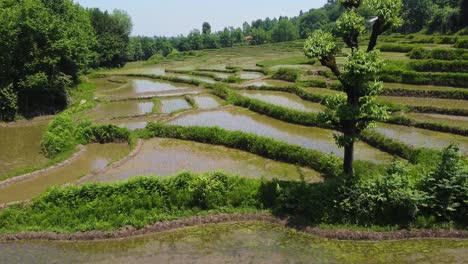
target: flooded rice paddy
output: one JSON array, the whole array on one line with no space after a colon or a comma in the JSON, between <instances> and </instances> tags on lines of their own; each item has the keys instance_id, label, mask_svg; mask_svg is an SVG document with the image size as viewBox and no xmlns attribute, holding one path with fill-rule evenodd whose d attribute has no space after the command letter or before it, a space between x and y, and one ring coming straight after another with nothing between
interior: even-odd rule
<instances>
[{"instance_id":1,"label":"flooded rice paddy","mask_svg":"<svg viewBox=\"0 0 468 264\"><path fill-rule=\"evenodd\" d=\"M269 137L292 144L298 145L310 149L319 150L326 153L333 153L342 156L344 152L334 144L333 131L319 128L301 126L288 123L271 118L236 107L226 109L209 111L197 113L191 113L184 115L169 122L171 124L187 126L206 126L211 127L216 126L233 131L240 131L252 133L263 136ZM391 160L391 156L368 145L361 142L357 144L356 158L362 160L370 160L376 162L386 162Z\"/></svg>"},{"instance_id":2,"label":"flooded rice paddy","mask_svg":"<svg viewBox=\"0 0 468 264\"><path fill-rule=\"evenodd\" d=\"M317 113L323 111L324 107L320 104L307 101L300 98L294 94L284 92L268 91L258 91L251 90L247 91L243 91L239 93L246 97L262 101L268 103L300 111Z\"/></svg>"},{"instance_id":3,"label":"flooded rice paddy","mask_svg":"<svg viewBox=\"0 0 468 264\"><path fill-rule=\"evenodd\" d=\"M222 102L221 103L222 100L212 95L206 94L203 94L199 95L193 96L193 98L197 107L201 109L208 109L215 108L221 106Z\"/></svg>"},{"instance_id":4,"label":"flooded rice paddy","mask_svg":"<svg viewBox=\"0 0 468 264\"><path fill-rule=\"evenodd\" d=\"M249 80L258 79L263 77L265 76L261 73L257 72L241 72L240 74L239 72L239 77L244 80Z\"/></svg>"},{"instance_id":5,"label":"flooded rice paddy","mask_svg":"<svg viewBox=\"0 0 468 264\"><path fill-rule=\"evenodd\" d=\"M376 129L376 131L383 134L388 137L401 141L405 143L416 147L420 147L441 149L445 148L451 144L454 143L459 145L462 152L466 154L468 153L468 137L461 136L445 133L438 132L422 129L416 128L397 125L379 123Z\"/></svg>"},{"instance_id":6,"label":"flooded rice paddy","mask_svg":"<svg viewBox=\"0 0 468 264\"><path fill-rule=\"evenodd\" d=\"M0 181L4 178L3 176L14 172L42 166L46 165L49 160L42 154L40 144L47 125L47 121L45 122L33 123L26 126L22 125L7 126L1 127L0 125Z\"/></svg>"},{"instance_id":7,"label":"flooded rice paddy","mask_svg":"<svg viewBox=\"0 0 468 264\"><path fill-rule=\"evenodd\" d=\"M315 237L276 225L256 222L220 224L188 228L136 238L106 241L86 242L50 242L44 241L26 242L0 242L0 259L6 263L163 263L322 263L351 263L368 264L391 263L396 264L443 263L466 263L466 257L468 253L468 242L453 240L415 240L391 242L353 242L329 240Z\"/></svg>"},{"instance_id":8,"label":"flooded rice paddy","mask_svg":"<svg viewBox=\"0 0 468 264\"><path fill-rule=\"evenodd\" d=\"M165 99L161 100L160 104L159 113L163 113L167 114L175 112L182 110L190 109L191 107L187 101L183 98L172 98L170 99Z\"/></svg>"},{"instance_id":9,"label":"flooded rice paddy","mask_svg":"<svg viewBox=\"0 0 468 264\"><path fill-rule=\"evenodd\" d=\"M381 96L379 100L386 102L394 103L399 104L411 106L437 107L451 109L459 109L468 110L468 105L467 101L463 100L446 99L432 98L408 97Z\"/></svg>"},{"instance_id":10,"label":"flooded rice paddy","mask_svg":"<svg viewBox=\"0 0 468 264\"><path fill-rule=\"evenodd\" d=\"M406 113L405 116L417 121L422 122L426 122L440 124L454 127L458 127L466 129L468 129L468 117L464 116L455 116L447 115L435 114L413 113Z\"/></svg>"},{"instance_id":11,"label":"flooded rice paddy","mask_svg":"<svg viewBox=\"0 0 468 264\"><path fill-rule=\"evenodd\" d=\"M171 176L185 170L200 173L220 170L242 176L253 178L258 178L262 177L270 179L295 180L300 180L302 175L307 182L316 182L321 180L320 174L312 170L285 163L270 160L245 152L218 146L203 144L187 141L168 139L152 139L145 142L139 154L128 162L117 168L113 168L105 173L94 178L93 181L111 181L128 179L136 175L146 175Z\"/></svg>"},{"instance_id":12,"label":"flooded rice paddy","mask_svg":"<svg viewBox=\"0 0 468 264\"><path fill-rule=\"evenodd\" d=\"M110 119L114 118L144 115L153 113L155 104L152 100L130 100L132 101L110 102L106 102L100 104L92 110L86 113L86 117L91 118L96 120L103 119Z\"/></svg>"},{"instance_id":13,"label":"flooded rice paddy","mask_svg":"<svg viewBox=\"0 0 468 264\"><path fill-rule=\"evenodd\" d=\"M103 145L95 144L86 146L86 151L75 160L65 166L51 170L37 177L0 188L0 204L18 201L27 200L37 196L43 192L48 188L55 185L62 185L68 183L72 183L84 176L95 171L98 171L104 168L110 163L123 157L128 154L129 150L128 144L107 144Z\"/></svg>"},{"instance_id":14,"label":"flooded rice paddy","mask_svg":"<svg viewBox=\"0 0 468 264\"><path fill-rule=\"evenodd\" d=\"M134 98L152 96L169 92L177 92L197 88L194 86L178 84L158 80L141 78L130 78L120 77L117 79L97 79L95 82L98 88L97 95L98 97L102 97L108 100L111 99Z\"/></svg>"}]
</instances>

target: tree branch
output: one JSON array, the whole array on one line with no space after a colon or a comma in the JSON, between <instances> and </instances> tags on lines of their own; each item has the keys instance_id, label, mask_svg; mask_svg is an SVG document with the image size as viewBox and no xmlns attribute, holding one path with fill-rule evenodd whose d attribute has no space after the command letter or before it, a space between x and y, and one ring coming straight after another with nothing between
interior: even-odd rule
<instances>
[{"instance_id":1,"label":"tree branch","mask_svg":"<svg viewBox=\"0 0 468 264\"><path fill-rule=\"evenodd\" d=\"M374 50L377 44L378 37L383 33L389 29L390 27L384 20L383 18L379 17L375 23L374 23L371 36L369 42L367 52L370 52Z\"/></svg>"}]
</instances>

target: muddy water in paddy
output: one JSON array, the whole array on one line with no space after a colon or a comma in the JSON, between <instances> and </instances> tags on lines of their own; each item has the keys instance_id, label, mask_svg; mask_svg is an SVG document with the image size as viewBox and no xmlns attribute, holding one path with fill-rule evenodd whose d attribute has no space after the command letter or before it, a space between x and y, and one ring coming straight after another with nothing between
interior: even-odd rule
<instances>
[{"instance_id":1,"label":"muddy water in paddy","mask_svg":"<svg viewBox=\"0 0 468 264\"><path fill-rule=\"evenodd\" d=\"M447 115L435 114L413 113L408 113L404 115L419 122L428 122L433 123L442 124L455 127L459 127L463 128L468 129L468 117L466 116L455 116Z\"/></svg>"},{"instance_id":2,"label":"muddy water in paddy","mask_svg":"<svg viewBox=\"0 0 468 264\"><path fill-rule=\"evenodd\" d=\"M99 104L96 108L86 113L86 117L94 119L108 119L120 117L124 117L142 115L148 114L153 112L154 103L149 100L142 100L137 101L133 101L111 102Z\"/></svg>"},{"instance_id":3,"label":"muddy water in paddy","mask_svg":"<svg viewBox=\"0 0 468 264\"><path fill-rule=\"evenodd\" d=\"M327 153L333 153L342 156L344 152L336 146L333 136L334 131L318 128L301 126L288 123L264 116L247 110L242 108L232 107L233 108L195 113L191 113L184 115L169 122L171 124L187 126L206 126L211 127L216 126L233 131L238 130L272 138L292 144L299 145L309 149L315 149ZM356 158L362 160L370 160L376 162L385 162L389 161L393 158L388 154L378 150L364 143L361 142L356 145Z\"/></svg>"},{"instance_id":4,"label":"muddy water in paddy","mask_svg":"<svg viewBox=\"0 0 468 264\"><path fill-rule=\"evenodd\" d=\"M30 199L37 196L48 188L55 185L60 185L73 182L90 173L104 168L111 162L121 158L129 152L129 148L128 144L107 144L103 145L95 144L86 146L86 152L82 154L79 158L67 165L50 171L42 175L32 179L13 184L0 188L0 204Z\"/></svg>"},{"instance_id":5,"label":"muddy water in paddy","mask_svg":"<svg viewBox=\"0 0 468 264\"><path fill-rule=\"evenodd\" d=\"M181 229L138 238L107 241L85 242L49 242L45 241L27 242L0 242L0 258L6 263L159 263L303 263L355 263L368 264L389 263L400 264L439 263L466 263L466 257L468 253L468 242L452 240L417 240L390 242L361 242L339 241L323 239L312 236L271 224L254 222L210 225Z\"/></svg>"},{"instance_id":6,"label":"muddy water in paddy","mask_svg":"<svg viewBox=\"0 0 468 264\"><path fill-rule=\"evenodd\" d=\"M0 180L2 180L2 175L25 169L43 166L49 161L41 152L40 143L48 122L46 119L44 122L39 122L32 124L24 124L26 125L0 127Z\"/></svg>"},{"instance_id":7,"label":"muddy water in paddy","mask_svg":"<svg viewBox=\"0 0 468 264\"><path fill-rule=\"evenodd\" d=\"M221 100L217 98L214 96L207 94L203 94L201 95L193 96L194 101L198 108L203 109L207 109L219 107L221 104Z\"/></svg>"},{"instance_id":8,"label":"muddy water in paddy","mask_svg":"<svg viewBox=\"0 0 468 264\"><path fill-rule=\"evenodd\" d=\"M170 99L165 99L161 100L161 104L160 107L159 112L167 114L186 109L190 109L191 107L188 103L184 98L174 98Z\"/></svg>"},{"instance_id":9,"label":"muddy water in paddy","mask_svg":"<svg viewBox=\"0 0 468 264\"><path fill-rule=\"evenodd\" d=\"M403 126L379 123L377 128L374 130L385 135L388 137L399 140L407 144L419 147L442 149L448 146L452 143L455 143L459 145L462 152L466 154L468 153L468 137L465 137L451 134L438 132L422 129Z\"/></svg>"},{"instance_id":10,"label":"muddy water in paddy","mask_svg":"<svg viewBox=\"0 0 468 264\"><path fill-rule=\"evenodd\" d=\"M268 91L258 91L251 90L245 91L240 92L243 96L269 103L280 106L300 111L317 113L323 111L324 107L318 103L314 103L306 101L298 97L297 95L284 92Z\"/></svg>"},{"instance_id":11,"label":"muddy water in paddy","mask_svg":"<svg viewBox=\"0 0 468 264\"><path fill-rule=\"evenodd\" d=\"M258 79L263 77L265 76L261 73L257 72L241 72L239 75L240 78L244 80L249 80Z\"/></svg>"},{"instance_id":12,"label":"muddy water in paddy","mask_svg":"<svg viewBox=\"0 0 468 264\"><path fill-rule=\"evenodd\" d=\"M228 148L186 141L170 139L152 139L145 142L140 153L133 159L119 167L111 170L102 175L99 175L91 181L110 181L127 179L137 175L147 175L170 176L174 175L181 171L186 170L198 173L221 170L234 174L254 178L264 177L270 179L275 178L285 180L299 180L302 174L307 182L316 182L321 180L320 174L310 169L298 167L290 164L275 161L267 159L245 152Z\"/></svg>"},{"instance_id":13,"label":"muddy water in paddy","mask_svg":"<svg viewBox=\"0 0 468 264\"><path fill-rule=\"evenodd\" d=\"M216 82L216 81L208 77L197 76L193 75L189 75L179 74L174 76L185 80L196 80L204 82L211 84L217 83Z\"/></svg>"},{"instance_id":14,"label":"muddy water in paddy","mask_svg":"<svg viewBox=\"0 0 468 264\"><path fill-rule=\"evenodd\" d=\"M107 99L126 98L132 98L144 96L149 96L156 95L162 93L174 91L180 91L197 88L194 86L173 83L157 80L152 79L136 78L127 78L119 77L119 79L112 81L112 79L107 79L107 82L111 83L110 85L105 83L100 79L96 84L98 90L97 94ZM126 83L115 83L115 81L122 82Z\"/></svg>"}]
</instances>

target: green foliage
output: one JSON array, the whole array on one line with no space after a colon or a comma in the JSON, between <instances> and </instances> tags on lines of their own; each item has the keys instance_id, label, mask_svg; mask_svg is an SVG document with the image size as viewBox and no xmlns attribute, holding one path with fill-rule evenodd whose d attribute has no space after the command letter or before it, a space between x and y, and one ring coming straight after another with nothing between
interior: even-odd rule
<instances>
[{"instance_id":1,"label":"green foliage","mask_svg":"<svg viewBox=\"0 0 468 264\"><path fill-rule=\"evenodd\" d=\"M332 34L319 30L313 32L309 38L306 41L304 45L304 50L306 57L311 58L318 58L321 60L330 56L336 55L339 50L339 48Z\"/></svg>"},{"instance_id":2,"label":"green foliage","mask_svg":"<svg viewBox=\"0 0 468 264\"><path fill-rule=\"evenodd\" d=\"M386 121L390 123L407 126L420 128L430 130L448 133L452 134L456 134L464 136L468 136L468 129L460 128L462 127L449 126L444 124L428 122L420 122L406 117L401 115L397 115Z\"/></svg>"},{"instance_id":3,"label":"green foliage","mask_svg":"<svg viewBox=\"0 0 468 264\"><path fill-rule=\"evenodd\" d=\"M73 120L73 113L78 110L71 108L54 117L48 126L41 142L41 148L45 155L50 158L54 158L60 154L72 150L79 143L81 144L96 143L125 142L130 140L130 132L125 128L121 128L114 125L93 125L90 121L86 120L76 124Z\"/></svg>"},{"instance_id":4,"label":"green foliage","mask_svg":"<svg viewBox=\"0 0 468 264\"><path fill-rule=\"evenodd\" d=\"M130 17L125 11L115 10L110 15L107 11L103 12L98 9L88 9L89 15L97 40L97 45L92 49L96 52L97 56L94 67L122 67L125 63L127 56L128 48L129 42L130 44L129 36L132 30L132 22Z\"/></svg>"},{"instance_id":5,"label":"green foliage","mask_svg":"<svg viewBox=\"0 0 468 264\"><path fill-rule=\"evenodd\" d=\"M422 182L422 188L429 196L424 209L424 214L435 216L442 221L454 221L462 223L468 222L468 167L457 146L452 146L446 148L442 154L442 158L436 170L424 178Z\"/></svg>"},{"instance_id":6,"label":"green foliage","mask_svg":"<svg viewBox=\"0 0 468 264\"><path fill-rule=\"evenodd\" d=\"M402 1L388 0L363 0L364 7L368 8L373 14L379 18L379 20L384 20L384 26L397 28L402 24L402 20L400 16L403 5Z\"/></svg>"},{"instance_id":7,"label":"green foliage","mask_svg":"<svg viewBox=\"0 0 468 264\"><path fill-rule=\"evenodd\" d=\"M280 42L296 40L298 38L298 34L297 29L294 25L293 23L286 19L282 19L273 29L271 34L271 38L273 42Z\"/></svg>"},{"instance_id":8,"label":"green foliage","mask_svg":"<svg viewBox=\"0 0 468 264\"><path fill-rule=\"evenodd\" d=\"M174 177L163 179L156 177L138 177L125 182L109 184L89 184L64 188L52 188L25 208L16 207L10 208L0 213L0 233L23 230L38 231L72 232L94 230L110 231L129 225L140 228L146 225L165 220L171 220L187 216L202 214L206 212L230 212L263 209L257 198L260 181L231 176L218 172L200 175L196 175L189 173L182 173Z\"/></svg>"},{"instance_id":9,"label":"green foliage","mask_svg":"<svg viewBox=\"0 0 468 264\"><path fill-rule=\"evenodd\" d=\"M462 49L427 49L420 47L422 48L414 48L409 54L410 58L413 59L425 59L446 60L468 60L468 52Z\"/></svg>"},{"instance_id":10,"label":"green foliage","mask_svg":"<svg viewBox=\"0 0 468 264\"><path fill-rule=\"evenodd\" d=\"M92 61L93 53L91 49L95 42L94 33L87 14L85 10L71 1L43 1L37 0L19 1L1 0L0 5L0 64L0 87L11 87L9 95L16 94L18 111L21 115L29 116L54 112L65 107L67 102L67 96L65 88L73 81L77 81L79 72L86 70Z\"/></svg>"},{"instance_id":11,"label":"green foliage","mask_svg":"<svg viewBox=\"0 0 468 264\"><path fill-rule=\"evenodd\" d=\"M280 68L273 74L272 78L274 79L287 81L291 82L295 82L299 79L300 75L300 71L296 69L290 68Z\"/></svg>"},{"instance_id":12,"label":"green foliage","mask_svg":"<svg viewBox=\"0 0 468 264\"><path fill-rule=\"evenodd\" d=\"M15 92L13 88L13 85L9 85L9 86L1 88L0 89L0 120L8 121L12 121L14 120L17 113L18 107L18 96Z\"/></svg>"},{"instance_id":13,"label":"green foliage","mask_svg":"<svg viewBox=\"0 0 468 264\"><path fill-rule=\"evenodd\" d=\"M420 45L408 44L383 44L379 46L379 49L383 52L397 52L406 53L410 52L414 49L420 49L419 46Z\"/></svg>"},{"instance_id":14,"label":"green foliage","mask_svg":"<svg viewBox=\"0 0 468 264\"><path fill-rule=\"evenodd\" d=\"M455 44L454 46L455 48L468 49L468 39L464 39L462 40L458 40Z\"/></svg>"},{"instance_id":15,"label":"green foliage","mask_svg":"<svg viewBox=\"0 0 468 264\"><path fill-rule=\"evenodd\" d=\"M375 224L386 225L391 224L406 225L410 220L415 219L424 203L425 199L425 194L417 189L414 184L410 180L402 164L394 163L382 177L365 180L361 182L342 187L340 191L339 206L345 213L348 223L363 225L370 225Z\"/></svg>"}]
</instances>

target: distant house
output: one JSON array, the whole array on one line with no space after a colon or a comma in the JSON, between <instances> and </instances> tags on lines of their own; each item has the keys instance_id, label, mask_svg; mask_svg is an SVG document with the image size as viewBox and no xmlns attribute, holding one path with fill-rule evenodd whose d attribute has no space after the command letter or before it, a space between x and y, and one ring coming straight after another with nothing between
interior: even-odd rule
<instances>
[{"instance_id":1,"label":"distant house","mask_svg":"<svg viewBox=\"0 0 468 264\"><path fill-rule=\"evenodd\" d=\"M245 42L249 44L251 44L252 39L253 41L253 36L249 35L244 37L244 42Z\"/></svg>"}]
</instances>

